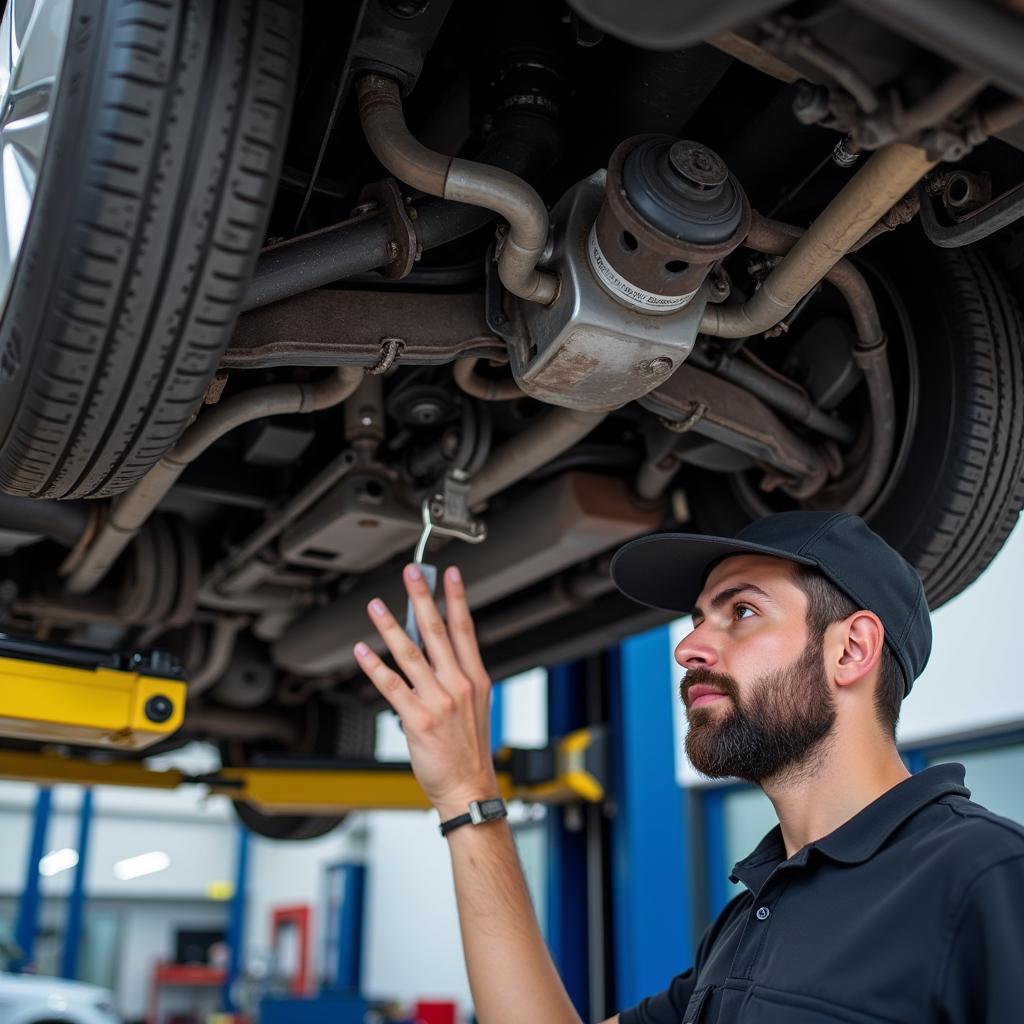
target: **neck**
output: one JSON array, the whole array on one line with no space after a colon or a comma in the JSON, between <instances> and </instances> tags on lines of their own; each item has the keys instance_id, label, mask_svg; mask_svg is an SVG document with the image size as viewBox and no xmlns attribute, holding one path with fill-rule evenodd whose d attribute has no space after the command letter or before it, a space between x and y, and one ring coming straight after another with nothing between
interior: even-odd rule
<instances>
[{"instance_id":1,"label":"neck","mask_svg":"<svg viewBox=\"0 0 1024 1024\"><path fill-rule=\"evenodd\" d=\"M825 741L826 745L800 769L763 781L761 787L772 802L780 822L787 858L809 843L832 832L890 789L910 776L893 743L873 728L868 728L855 735L833 734Z\"/></svg>"}]
</instances>

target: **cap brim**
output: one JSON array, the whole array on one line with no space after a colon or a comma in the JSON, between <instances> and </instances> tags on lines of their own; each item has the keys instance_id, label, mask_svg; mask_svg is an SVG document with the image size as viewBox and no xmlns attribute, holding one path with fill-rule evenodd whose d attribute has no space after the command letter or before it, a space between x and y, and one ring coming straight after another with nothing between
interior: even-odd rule
<instances>
[{"instance_id":1,"label":"cap brim","mask_svg":"<svg viewBox=\"0 0 1024 1024\"><path fill-rule=\"evenodd\" d=\"M734 539L692 534L662 533L639 538L624 545L613 557L610 569L613 581L624 595L644 605L684 614L692 611L712 566L724 557L744 554L767 555L806 565L817 565L812 559L795 555L788 551Z\"/></svg>"}]
</instances>

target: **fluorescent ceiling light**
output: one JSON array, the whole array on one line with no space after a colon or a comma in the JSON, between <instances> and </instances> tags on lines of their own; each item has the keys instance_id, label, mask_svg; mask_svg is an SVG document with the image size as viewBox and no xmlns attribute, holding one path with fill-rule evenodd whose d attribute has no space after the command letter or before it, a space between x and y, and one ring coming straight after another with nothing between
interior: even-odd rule
<instances>
[{"instance_id":1,"label":"fluorescent ceiling light","mask_svg":"<svg viewBox=\"0 0 1024 1024\"><path fill-rule=\"evenodd\" d=\"M170 865L170 858L165 852L153 851L116 862L113 867L114 875L121 880L129 880L164 870Z\"/></svg>"},{"instance_id":2,"label":"fluorescent ceiling light","mask_svg":"<svg viewBox=\"0 0 1024 1024\"><path fill-rule=\"evenodd\" d=\"M39 860L39 873L45 876L52 876L76 866L79 860L79 856L76 850L67 848L49 852Z\"/></svg>"}]
</instances>

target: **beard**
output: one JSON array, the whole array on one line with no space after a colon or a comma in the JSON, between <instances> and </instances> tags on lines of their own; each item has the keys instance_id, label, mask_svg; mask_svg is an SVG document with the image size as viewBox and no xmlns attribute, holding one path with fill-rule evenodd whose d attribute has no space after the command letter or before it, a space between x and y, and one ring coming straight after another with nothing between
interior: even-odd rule
<instances>
[{"instance_id":1,"label":"beard","mask_svg":"<svg viewBox=\"0 0 1024 1024\"><path fill-rule=\"evenodd\" d=\"M810 641L792 667L762 674L754 681L745 705L740 702L738 684L732 677L705 669L690 670L681 682L681 695L691 686L701 682L722 690L733 703L724 713L707 706L688 710L689 729L685 741L686 752L695 769L711 778L736 777L758 785L767 780L788 780L812 774L825 752L825 741L837 719L835 705L824 670L822 640Z\"/></svg>"}]
</instances>

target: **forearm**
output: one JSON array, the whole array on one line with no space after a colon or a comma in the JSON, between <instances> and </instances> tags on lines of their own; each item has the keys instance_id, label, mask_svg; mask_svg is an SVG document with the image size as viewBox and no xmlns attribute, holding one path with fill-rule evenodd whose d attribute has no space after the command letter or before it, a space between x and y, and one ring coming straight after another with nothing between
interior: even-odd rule
<instances>
[{"instance_id":1,"label":"forearm","mask_svg":"<svg viewBox=\"0 0 1024 1024\"><path fill-rule=\"evenodd\" d=\"M535 916L509 825L504 821L458 828L448 836L450 848L465 956L477 1017L481 1024L527 1024L580 1024L580 1019L570 1001L550 957Z\"/></svg>"}]
</instances>

